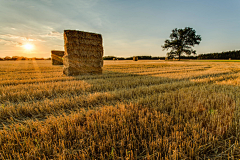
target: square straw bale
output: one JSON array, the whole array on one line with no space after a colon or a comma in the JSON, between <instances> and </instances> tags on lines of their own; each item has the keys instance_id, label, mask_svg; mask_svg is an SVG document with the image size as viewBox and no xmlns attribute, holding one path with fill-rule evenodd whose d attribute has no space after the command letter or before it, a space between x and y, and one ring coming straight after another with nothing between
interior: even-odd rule
<instances>
[{"instance_id":1,"label":"square straw bale","mask_svg":"<svg viewBox=\"0 0 240 160\"><path fill-rule=\"evenodd\" d=\"M51 53L52 65L63 65L63 61L64 51L62 51L52 50Z\"/></svg>"},{"instance_id":2,"label":"square straw bale","mask_svg":"<svg viewBox=\"0 0 240 160\"><path fill-rule=\"evenodd\" d=\"M64 30L64 42L65 54L63 58L64 59L63 64L64 64L63 73L69 76L87 74L101 74L102 72L103 60L103 53L102 36L101 34L72 30Z\"/></svg>"},{"instance_id":3,"label":"square straw bale","mask_svg":"<svg viewBox=\"0 0 240 160\"><path fill-rule=\"evenodd\" d=\"M138 61L138 57L136 55L134 58L133 56L133 61Z\"/></svg>"}]
</instances>

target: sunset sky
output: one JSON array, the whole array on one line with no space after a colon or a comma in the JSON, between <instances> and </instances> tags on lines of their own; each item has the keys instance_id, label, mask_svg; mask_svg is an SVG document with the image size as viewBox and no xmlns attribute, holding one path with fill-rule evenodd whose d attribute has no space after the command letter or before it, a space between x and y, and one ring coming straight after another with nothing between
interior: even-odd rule
<instances>
[{"instance_id":1,"label":"sunset sky","mask_svg":"<svg viewBox=\"0 0 240 160\"><path fill-rule=\"evenodd\" d=\"M171 33L172 29L190 27L195 29L197 34L201 35L202 40L199 46L194 47L198 54L213 52L219 52L233 50L240 50L240 0L0 0L0 57L11 56L42 57L50 57L51 50L64 50L63 31L69 29L99 33L103 35L104 56L110 56L127 57L140 55L165 56L167 51L162 51L161 46ZM25 44L33 44L33 49L27 49Z\"/></svg>"}]
</instances>

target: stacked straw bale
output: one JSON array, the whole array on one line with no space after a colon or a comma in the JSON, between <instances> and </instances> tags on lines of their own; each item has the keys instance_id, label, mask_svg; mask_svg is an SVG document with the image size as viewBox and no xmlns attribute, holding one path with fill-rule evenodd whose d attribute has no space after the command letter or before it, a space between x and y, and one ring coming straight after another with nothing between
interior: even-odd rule
<instances>
[{"instance_id":1,"label":"stacked straw bale","mask_svg":"<svg viewBox=\"0 0 240 160\"><path fill-rule=\"evenodd\" d=\"M137 57L133 57L133 61L138 61L138 57L136 56Z\"/></svg>"},{"instance_id":2,"label":"stacked straw bale","mask_svg":"<svg viewBox=\"0 0 240 160\"><path fill-rule=\"evenodd\" d=\"M63 61L64 51L62 51L52 50L51 53L52 65L63 65Z\"/></svg>"},{"instance_id":3,"label":"stacked straw bale","mask_svg":"<svg viewBox=\"0 0 240 160\"><path fill-rule=\"evenodd\" d=\"M65 52L63 64L64 64L63 73L69 76L73 75L92 74L98 74L102 73L103 59L103 53L102 38L101 34L92 33L80 31L72 30L64 30L64 44Z\"/></svg>"}]
</instances>

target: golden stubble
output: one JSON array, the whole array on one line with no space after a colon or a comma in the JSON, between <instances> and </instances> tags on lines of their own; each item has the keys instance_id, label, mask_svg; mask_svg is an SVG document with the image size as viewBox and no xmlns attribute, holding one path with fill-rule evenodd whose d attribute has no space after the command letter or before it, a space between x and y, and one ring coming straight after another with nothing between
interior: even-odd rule
<instances>
[{"instance_id":1,"label":"golden stubble","mask_svg":"<svg viewBox=\"0 0 240 160\"><path fill-rule=\"evenodd\" d=\"M238 86L239 76L239 65L235 63L179 62L146 61L111 61L105 63L103 75L89 75L69 77L62 75L62 66L52 66L50 61L18 61L14 62L1 62L0 73L0 128L0 158L5 159L229 159L239 158L239 96L240 90Z\"/></svg>"}]
</instances>

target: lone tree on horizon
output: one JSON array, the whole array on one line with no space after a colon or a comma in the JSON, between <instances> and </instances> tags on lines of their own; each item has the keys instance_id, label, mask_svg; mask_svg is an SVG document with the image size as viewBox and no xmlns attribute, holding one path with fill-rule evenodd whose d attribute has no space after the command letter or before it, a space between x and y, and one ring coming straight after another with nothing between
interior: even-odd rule
<instances>
[{"instance_id":1,"label":"lone tree on horizon","mask_svg":"<svg viewBox=\"0 0 240 160\"><path fill-rule=\"evenodd\" d=\"M196 54L196 50L193 50L192 47L197 44L198 45L199 45L201 40L201 36L200 35L196 35L196 31L193 29L189 27L185 27L184 29L179 29L175 28L170 35L170 41L169 39L165 40L165 44L163 45L162 46L163 50L167 50L171 48L171 51L167 53L168 57L171 56L171 57L178 56L180 62L181 55L184 53L187 55Z\"/></svg>"}]
</instances>

